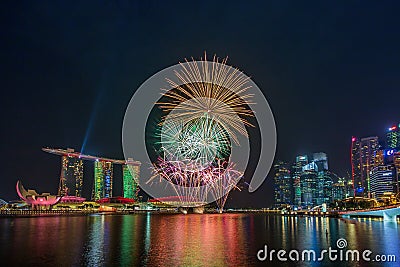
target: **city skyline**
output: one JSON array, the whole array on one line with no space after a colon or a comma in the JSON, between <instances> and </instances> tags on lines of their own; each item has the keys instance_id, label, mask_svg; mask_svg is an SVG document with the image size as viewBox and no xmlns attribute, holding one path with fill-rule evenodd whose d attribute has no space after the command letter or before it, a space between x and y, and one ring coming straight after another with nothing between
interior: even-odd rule
<instances>
[{"instance_id":1,"label":"city skyline","mask_svg":"<svg viewBox=\"0 0 400 267\"><path fill-rule=\"evenodd\" d=\"M349 198L355 198L378 201L385 201L393 197L399 197L400 189L400 125L396 124L386 129L385 139L380 141L377 136L364 137L360 138L354 136L351 138L350 155L351 174L341 177L329 170L328 157L326 153L322 152L313 153L311 157L308 155L298 155L292 165L282 161L277 160L274 166L274 207L279 208L287 208L296 210L306 207L318 206L322 204L329 205L336 204Z\"/></svg>"},{"instance_id":2,"label":"city skyline","mask_svg":"<svg viewBox=\"0 0 400 267\"><path fill-rule=\"evenodd\" d=\"M228 7L216 2L205 25L183 25L175 42L167 42L179 21L203 20L203 5L197 4L176 6L175 12L181 16L165 15L165 4L144 3L100 5L94 8L88 3L73 5L58 3L18 5L10 2L2 11L2 24L7 26L3 33L1 68L3 121L1 161L7 163L3 173L4 185L0 190L0 198L17 199L13 189L16 181L21 178L27 185L40 188L44 191L53 191L58 185L59 168L57 159L40 151L43 146L73 148L84 153L122 159L121 136L121 124L126 106L135 89L156 71L192 56L198 59L206 50L209 55L229 56L228 63L250 74L262 90L269 102L277 123L278 143L276 158L289 160L297 155L323 151L330 155L330 168L343 176L349 170L349 146L352 136L385 136L385 130L398 122L398 110L391 100L399 99L398 80L398 41L396 23L399 19L395 11L372 3L343 7L334 3L299 4L290 5L266 3L250 5L233 3L231 12L218 12ZM260 204L271 191L271 178L260 189L243 200L244 205ZM114 188L122 188L122 177L114 177ZM381 94L383 100L372 103L371 96ZM231 21L238 21L238 29L232 27ZM189 16L186 9L197 10ZM256 37L257 42L246 41ZM161 41L164 49L158 49Z\"/></svg>"},{"instance_id":3,"label":"city skyline","mask_svg":"<svg viewBox=\"0 0 400 267\"><path fill-rule=\"evenodd\" d=\"M0 103L1 111L0 262L5 266L282 266L398 266L400 258L400 89L400 15L400 2L346 1L161 1L157 0L77 1L6 1L0 10Z\"/></svg>"}]
</instances>

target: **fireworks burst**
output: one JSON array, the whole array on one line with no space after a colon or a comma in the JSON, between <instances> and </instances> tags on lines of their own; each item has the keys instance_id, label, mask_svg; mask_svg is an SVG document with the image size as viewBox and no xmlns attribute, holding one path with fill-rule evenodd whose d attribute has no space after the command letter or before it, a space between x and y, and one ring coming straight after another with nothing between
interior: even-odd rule
<instances>
[{"instance_id":1,"label":"fireworks burst","mask_svg":"<svg viewBox=\"0 0 400 267\"><path fill-rule=\"evenodd\" d=\"M230 71L230 67L226 65L227 58L223 59L220 63L218 58L214 57L212 62L207 61L205 54L204 61L197 62L193 58L191 62L186 60L187 65L181 64L182 68L180 72L174 71L182 86L168 78L167 80L173 90L165 90L164 96L170 99L167 101L163 101L158 103L165 112L171 112L168 116L169 120L184 121L189 122L206 114L212 119L224 126L229 134L236 143L238 142L235 131L247 137L247 132L244 126L254 126L245 119L253 116L253 112L248 108L248 104L252 104L249 100L253 95L245 93L250 87L248 84L249 78L245 76L237 69Z\"/></svg>"},{"instance_id":2,"label":"fireworks burst","mask_svg":"<svg viewBox=\"0 0 400 267\"><path fill-rule=\"evenodd\" d=\"M157 177L161 180L164 179L173 184L178 185L174 189L182 205L191 206L201 205L208 202L208 198L212 196L216 203L220 212L222 211L230 191L235 188L237 183L244 174L236 170L234 164L230 164L225 161L218 160L215 165L212 165L205 169L201 170L189 171L187 168L186 163L166 161L160 158L156 164L153 164L153 177L147 182L155 182Z\"/></svg>"},{"instance_id":3,"label":"fireworks burst","mask_svg":"<svg viewBox=\"0 0 400 267\"><path fill-rule=\"evenodd\" d=\"M172 120L164 123L160 135L161 152L163 153L165 159L182 164L186 163L188 168L202 169L210 165L216 158L220 159L229 156L231 146L228 134L224 128L215 121L205 116L203 116L185 124L181 121Z\"/></svg>"},{"instance_id":4,"label":"fireworks burst","mask_svg":"<svg viewBox=\"0 0 400 267\"><path fill-rule=\"evenodd\" d=\"M153 175L148 183L158 182L168 181L167 186L172 186L182 205L191 206L201 205L215 200L219 210L222 211L227 199L229 191L233 189L243 174L235 168L234 164L228 162L231 156L233 145L240 145L236 133L248 137L246 126L254 127L247 119L255 115L249 107L249 99L253 96L245 92L250 88L248 84L249 78L241 73L238 69L233 69L226 65L227 58L220 61L214 56L213 62L208 62L205 55L204 60L198 62L194 60L181 64L182 70L173 72L179 81L167 80L172 89L164 91L162 99L157 103L165 114L158 125L159 129L157 136L156 149L159 159L153 163Z\"/></svg>"}]
</instances>

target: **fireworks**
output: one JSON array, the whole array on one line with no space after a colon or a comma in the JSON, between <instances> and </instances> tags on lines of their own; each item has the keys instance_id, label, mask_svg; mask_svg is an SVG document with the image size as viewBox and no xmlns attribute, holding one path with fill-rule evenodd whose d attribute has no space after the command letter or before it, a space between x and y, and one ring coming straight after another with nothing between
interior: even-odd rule
<instances>
[{"instance_id":1,"label":"fireworks","mask_svg":"<svg viewBox=\"0 0 400 267\"><path fill-rule=\"evenodd\" d=\"M234 141L238 143L236 136L237 132L247 137L247 132L244 126L254 126L245 119L253 116L253 112L248 108L248 104L253 104L248 100L253 96L245 92L251 87L247 85L249 78L240 74L242 73L237 69L230 71L230 67L226 65L227 57L220 64L215 56L212 62L207 61L205 56L203 61L198 62L194 60L190 61L186 60L187 65L181 64L182 68L180 72L174 71L182 86L168 78L167 80L173 90L165 90L164 96L168 98L168 101L163 101L158 103L161 108L166 112L170 112L167 117L172 120L189 122L206 114L213 120L224 126Z\"/></svg>"},{"instance_id":2,"label":"fireworks","mask_svg":"<svg viewBox=\"0 0 400 267\"><path fill-rule=\"evenodd\" d=\"M164 113L158 126L157 142L156 140L158 160L153 163L153 176L147 183L158 182L168 181L167 186L172 186L182 205L187 206L203 205L215 200L219 210L223 210L229 191L233 189L243 174L235 168L234 164L229 162L233 146L239 144L237 133L247 137L246 126L254 127L247 119L254 115L248 105L252 104L247 101L253 96L247 93L249 78L241 73L238 69L233 69L226 65L226 58L220 63L216 57L209 63L204 56L204 61L198 62L194 60L181 65L181 70L174 73L179 82L166 78L172 89L164 90L162 99L157 103Z\"/></svg>"},{"instance_id":3,"label":"fireworks","mask_svg":"<svg viewBox=\"0 0 400 267\"><path fill-rule=\"evenodd\" d=\"M203 116L185 124L181 121L169 121L163 124L160 136L161 151L164 155L164 158L172 162L180 162L180 164L187 163L187 168L203 169L211 164L216 159L220 159L229 156L231 145L228 133L226 131L220 124L206 116Z\"/></svg>"},{"instance_id":4,"label":"fireworks","mask_svg":"<svg viewBox=\"0 0 400 267\"><path fill-rule=\"evenodd\" d=\"M153 164L153 177L148 182L153 182L157 178L166 180L172 184L177 185L173 187L182 205L187 206L196 206L208 203L210 198L216 201L219 211L222 211L229 193L232 189L237 188L236 185L243 175L243 173L236 170L234 164L219 160L213 165L211 165L207 168L200 170L189 171L187 168L186 163L166 161L160 158L156 164Z\"/></svg>"}]
</instances>

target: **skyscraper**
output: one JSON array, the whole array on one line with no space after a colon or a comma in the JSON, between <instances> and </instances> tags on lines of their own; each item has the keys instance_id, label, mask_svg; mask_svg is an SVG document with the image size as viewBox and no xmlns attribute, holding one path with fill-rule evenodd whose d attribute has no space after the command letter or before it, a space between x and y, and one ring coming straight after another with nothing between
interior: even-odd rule
<instances>
[{"instance_id":1,"label":"skyscraper","mask_svg":"<svg viewBox=\"0 0 400 267\"><path fill-rule=\"evenodd\" d=\"M83 174L83 162L80 158L68 156L69 155L63 155L61 158L61 166L62 166L61 170L60 181L58 191L58 196L75 196L80 197L82 196ZM71 152L75 151L70 149Z\"/></svg>"},{"instance_id":2,"label":"skyscraper","mask_svg":"<svg viewBox=\"0 0 400 267\"><path fill-rule=\"evenodd\" d=\"M291 177L289 168L287 163L280 161L274 165L274 169L275 173L274 178L274 189L275 205L278 207L284 205L291 205L292 203L292 194L293 186L292 177Z\"/></svg>"},{"instance_id":3,"label":"skyscraper","mask_svg":"<svg viewBox=\"0 0 400 267\"><path fill-rule=\"evenodd\" d=\"M313 153L313 161L317 166L317 182L316 187L317 193L315 201L316 205L320 205L324 203L328 203L332 202L332 184L333 186L332 175L328 170L328 158L325 152Z\"/></svg>"},{"instance_id":4,"label":"skyscraper","mask_svg":"<svg viewBox=\"0 0 400 267\"><path fill-rule=\"evenodd\" d=\"M346 198L346 188L345 184L343 180L341 180L332 185L332 199L335 200L341 200L345 198Z\"/></svg>"},{"instance_id":5,"label":"skyscraper","mask_svg":"<svg viewBox=\"0 0 400 267\"><path fill-rule=\"evenodd\" d=\"M112 162L106 161L104 162L103 163L104 181L104 196L105 198L109 198L112 197L112 193L113 177L113 166Z\"/></svg>"},{"instance_id":6,"label":"skyscraper","mask_svg":"<svg viewBox=\"0 0 400 267\"><path fill-rule=\"evenodd\" d=\"M301 200L301 206L306 207L313 207L316 205L316 201L318 192L317 187L318 172L318 168L315 162L311 162L303 167L301 176L300 177Z\"/></svg>"},{"instance_id":7,"label":"skyscraper","mask_svg":"<svg viewBox=\"0 0 400 267\"><path fill-rule=\"evenodd\" d=\"M376 154L379 149L378 137L371 137L363 138L360 140L354 137L352 138L351 153L352 177L354 187L354 191L356 196L368 196L370 189L370 172L374 164Z\"/></svg>"},{"instance_id":8,"label":"skyscraper","mask_svg":"<svg viewBox=\"0 0 400 267\"><path fill-rule=\"evenodd\" d=\"M98 200L102 198L107 198L112 197L112 190L113 170L113 166L112 162L108 161L102 161L96 160L94 163L94 184L93 197L91 197L95 200Z\"/></svg>"},{"instance_id":9,"label":"skyscraper","mask_svg":"<svg viewBox=\"0 0 400 267\"><path fill-rule=\"evenodd\" d=\"M293 189L293 193L294 205L301 206L301 186L300 181L301 175L303 171L303 167L308 164L308 159L307 155L301 155L296 157L296 160L292 167L292 171Z\"/></svg>"},{"instance_id":10,"label":"skyscraper","mask_svg":"<svg viewBox=\"0 0 400 267\"><path fill-rule=\"evenodd\" d=\"M104 197L104 181L103 166L103 162L101 161L96 160L94 163L94 181L93 200L98 200Z\"/></svg>"},{"instance_id":11,"label":"skyscraper","mask_svg":"<svg viewBox=\"0 0 400 267\"><path fill-rule=\"evenodd\" d=\"M394 155L394 160L395 174L395 178L396 186L395 191L398 195L400 192L400 152L396 152Z\"/></svg>"},{"instance_id":12,"label":"skyscraper","mask_svg":"<svg viewBox=\"0 0 400 267\"><path fill-rule=\"evenodd\" d=\"M393 165L381 165L383 166L379 166L372 168L371 173L371 193L373 197L378 198L382 197L384 193L394 193L396 189L395 172Z\"/></svg>"},{"instance_id":13,"label":"skyscraper","mask_svg":"<svg viewBox=\"0 0 400 267\"><path fill-rule=\"evenodd\" d=\"M364 193L364 181L362 181L361 176L361 156L360 141L357 137L352 137L351 148L351 158L352 178L354 190L354 195L360 195Z\"/></svg>"},{"instance_id":14,"label":"skyscraper","mask_svg":"<svg viewBox=\"0 0 400 267\"><path fill-rule=\"evenodd\" d=\"M400 124L397 126L395 125L389 128L388 129L386 133L386 144L387 148L391 149L400 148Z\"/></svg>"},{"instance_id":15,"label":"skyscraper","mask_svg":"<svg viewBox=\"0 0 400 267\"><path fill-rule=\"evenodd\" d=\"M322 170L324 171L318 171L318 176L317 185L318 193L316 203L318 205L320 205L324 203L328 204L332 202L333 200L332 193L333 195L332 189L333 191L333 183L332 174L331 172L327 170Z\"/></svg>"},{"instance_id":16,"label":"skyscraper","mask_svg":"<svg viewBox=\"0 0 400 267\"><path fill-rule=\"evenodd\" d=\"M328 170L328 161L327 154L323 152L313 153L313 161L317 164L318 168L319 171L326 170Z\"/></svg>"},{"instance_id":17,"label":"skyscraper","mask_svg":"<svg viewBox=\"0 0 400 267\"><path fill-rule=\"evenodd\" d=\"M139 170L140 172L139 166L137 166L129 165L129 158L127 163L128 164L126 164L122 166L123 170L123 197L128 198L130 198L136 200L138 199L138 192L139 188L137 182L139 178Z\"/></svg>"},{"instance_id":18,"label":"skyscraper","mask_svg":"<svg viewBox=\"0 0 400 267\"><path fill-rule=\"evenodd\" d=\"M350 176L346 177L340 177L337 175L331 172L332 182L333 180L334 184L332 184L332 200L339 200L354 196L354 191L352 181Z\"/></svg>"}]
</instances>

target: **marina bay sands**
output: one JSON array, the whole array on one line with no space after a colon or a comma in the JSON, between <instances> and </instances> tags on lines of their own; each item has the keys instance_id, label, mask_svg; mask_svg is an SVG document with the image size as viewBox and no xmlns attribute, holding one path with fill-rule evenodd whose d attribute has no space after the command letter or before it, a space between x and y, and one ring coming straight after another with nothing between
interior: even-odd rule
<instances>
[{"instance_id":1,"label":"marina bay sands","mask_svg":"<svg viewBox=\"0 0 400 267\"><path fill-rule=\"evenodd\" d=\"M83 154L70 148L66 149L42 148L44 152L61 156L61 168L59 185L58 190L58 195L62 197L73 197L82 198L82 188L84 180L84 169L83 167L84 161L94 161L94 178L91 199L95 201L105 198L109 198L113 197L113 185L114 169L113 167L115 164L122 165L123 189L123 197L126 198L137 200L139 187L138 186L138 178L140 174L140 169L141 163L132 159L124 160L106 158Z\"/></svg>"}]
</instances>

